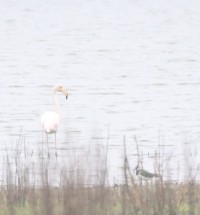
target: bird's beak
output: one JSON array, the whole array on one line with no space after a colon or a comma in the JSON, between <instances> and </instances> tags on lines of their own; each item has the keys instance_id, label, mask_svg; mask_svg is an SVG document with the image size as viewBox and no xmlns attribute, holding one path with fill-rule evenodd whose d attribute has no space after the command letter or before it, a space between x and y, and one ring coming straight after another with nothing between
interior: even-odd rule
<instances>
[{"instance_id":1,"label":"bird's beak","mask_svg":"<svg viewBox=\"0 0 200 215\"><path fill-rule=\"evenodd\" d=\"M68 98L68 93L66 89L64 88L63 87L62 91L66 98L67 100Z\"/></svg>"}]
</instances>

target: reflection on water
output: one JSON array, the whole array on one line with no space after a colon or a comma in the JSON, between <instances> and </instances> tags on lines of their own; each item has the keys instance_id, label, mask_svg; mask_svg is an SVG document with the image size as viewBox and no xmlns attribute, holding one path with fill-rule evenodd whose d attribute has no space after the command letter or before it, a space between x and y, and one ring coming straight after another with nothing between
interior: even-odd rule
<instances>
[{"instance_id":1,"label":"reflection on water","mask_svg":"<svg viewBox=\"0 0 200 215\"><path fill-rule=\"evenodd\" d=\"M42 141L42 135L39 122L40 115L45 111L53 109L51 97L52 86L56 83L61 83L67 87L69 92L69 99L67 103L62 95L57 95L63 114L63 119L57 136L58 142L58 149L62 155L69 149L77 149L87 148L90 142L94 143L99 142L106 144L109 127L109 160L111 169L118 167L122 157L123 138L125 134L129 157L132 161L131 166L136 164L136 144L134 139L136 135L140 150L144 155L144 164L153 169L153 161L147 154L153 154L159 149L159 145L163 145L166 156L173 154L171 161L175 167L181 161L184 149L190 145L191 150L199 151L200 127L199 97L200 93L199 54L199 30L198 26L200 3L196 0L191 4L184 0L175 1L155 0L150 3L144 0L138 1L89 1L85 0L69 1L60 0L55 2L44 0L28 1L21 0L20 2L8 1L1 2L0 17L1 32L0 36L1 46L0 52L1 86L0 94L1 98L0 114L1 134L1 150L15 143L20 133L36 152Z\"/></svg>"}]
</instances>

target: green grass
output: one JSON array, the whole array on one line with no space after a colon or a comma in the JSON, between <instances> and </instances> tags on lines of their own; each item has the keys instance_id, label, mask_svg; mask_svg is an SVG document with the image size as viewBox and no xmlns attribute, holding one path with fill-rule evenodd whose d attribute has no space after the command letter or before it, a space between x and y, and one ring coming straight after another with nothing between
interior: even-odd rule
<instances>
[{"instance_id":1,"label":"green grass","mask_svg":"<svg viewBox=\"0 0 200 215\"><path fill-rule=\"evenodd\" d=\"M140 179L130 170L129 163L126 153L126 148L124 143L124 157L122 160L122 167L123 183L118 185L112 185L108 180L109 173L107 167L107 149L96 158L99 162L96 168L96 181L92 184L88 185L86 174L90 175L90 171L88 167L88 160L79 163L71 162L71 165L64 165L59 170L55 176L51 173L48 156L43 159L39 159L38 169L29 164L27 155L25 159L20 156L29 152L19 153L22 147L19 144L14 156L6 158L7 162L4 168L5 180L6 183L0 186L0 215L200 215L200 184L193 176L184 183L166 182L160 177L148 180ZM58 174L60 182L58 186L54 187L54 180L57 180ZM159 158L154 162L159 165ZM11 160L15 161L12 167ZM189 168L188 172L192 172Z\"/></svg>"},{"instance_id":2,"label":"green grass","mask_svg":"<svg viewBox=\"0 0 200 215\"><path fill-rule=\"evenodd\" d=\"M159 184L162 182L158 182L154 184L145 183L145 185L140 185L136 184L128 186L123 185L116 187L97 187L85 188L72 185L69 186L65 185L57 190L52 187L41 189L38 188L33 196L30 191L26 196L23 196L23 201L19 198L14 200L12 204L8 201L7 190L0 194L5 196L1 201L0 210L0 215L13 214L19 215L54 214L61 214L65 215L69 214L78 215L95 214L99 215L108 214L112 215L129 214L136 214L138 215L143 214L152 215L159 214L157 215L177 214L181 215L192 214L199 214L200 210L199 202L200 200L200 186L196 184L191 185L187 184L179 185L167 185ZM192 188L193 195L190 194ZM29 192L29 188L24 188L28 190Z\"/></svg>"}]
</instances>

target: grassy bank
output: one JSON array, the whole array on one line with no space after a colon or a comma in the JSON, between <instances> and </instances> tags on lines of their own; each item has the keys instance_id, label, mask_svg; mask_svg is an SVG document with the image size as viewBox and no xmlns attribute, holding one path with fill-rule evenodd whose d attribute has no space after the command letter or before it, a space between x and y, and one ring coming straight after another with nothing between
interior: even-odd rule
<instances>
[{"instance_id":1,"label":"grassy bank","mask_svg":"<svg viewBox=\"0 0 200 215\"><path fill-rule=\"evenodd\" d=\"M33 155L24 146L21 140L12 154L7 153L6 158L6 163L4 167L4 176L5 180L0 187L0 215L66 215L160 215L200 215L200 184L196 181L195 177L191 177L185 182L180 183L176 182L164 181L162 177L158 177L150 179L145 179L136 175L134 171L129 168L129 161L126 155L126 147L124 142L124 149L122 163L123 184L113 184L108 182L107 155L108 146L96 159L100 162L97 162L95 179L93 184L88 184L88 179L85 175L90 175L90 170L88 167L88 161L89 153L87 154L86 159L78 163L73 161L68 165L64 165L56 171L52 171L51 160L53 155L40 157L39 155L45 155L46 151L38 152L38 166L30 165L29 157ZM55 180L59 182L55 187ZM155 163L159 164L159 158ZM141 159L139 153L137 158ZM161 176L162 171L158 172Z\"/></svg>"}]
</instances>

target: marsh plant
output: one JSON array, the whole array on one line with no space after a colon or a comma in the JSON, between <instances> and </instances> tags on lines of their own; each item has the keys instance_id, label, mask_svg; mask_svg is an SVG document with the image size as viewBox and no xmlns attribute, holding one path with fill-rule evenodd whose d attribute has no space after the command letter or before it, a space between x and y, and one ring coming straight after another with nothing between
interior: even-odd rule
<instances>
[{"instance_id":1,"label":"marsh plant","mask_svg":"<svg viewBox=\"0 0 200 215\"><path fill-rule=\"evenodd\" d=\"M53 159L54 153L48 156L46 151L40 151L34 155L27 147L23 139L21 137L12 153L5 150L4 162L2 174L3 179L0 189L0 215L26 215L109 215L200 215L200 185L192 173L192 168L187 170L193 176L184 182L163 181L163 177L156 177L149 179L137 176L129 164L129 160L126 153L126 145L124 140L124 149L122 162L122 172L123 178L122 183L116 184L109 182L108 177L109 174L107 166L108 142L102 151L98 146L96 150L95 162L96 168L90 168L90 149L86 152L86 156L82 158L73 157L72 161L63 161L61 165L57 158ZM160 159L157 157L155 162L159 166ZM158 167L158 175L162 176L162 172ZM137 159L141 159L139 153Z\"/></svg>"}]
</instances>

